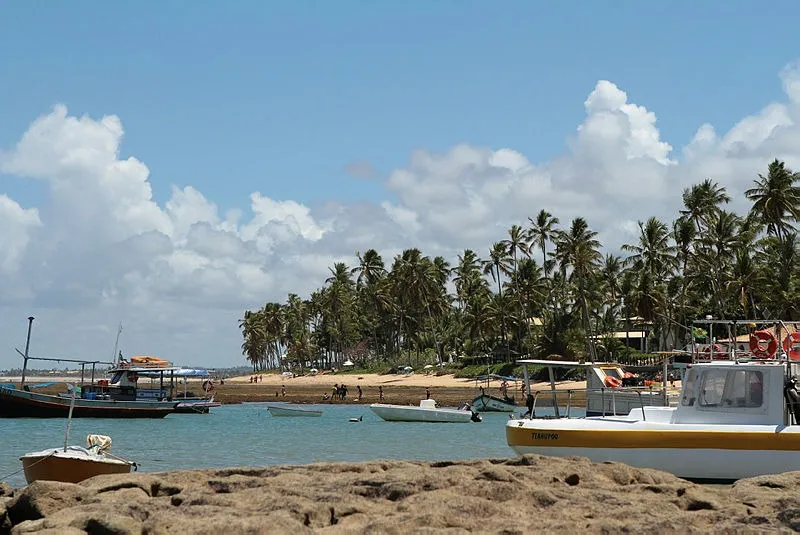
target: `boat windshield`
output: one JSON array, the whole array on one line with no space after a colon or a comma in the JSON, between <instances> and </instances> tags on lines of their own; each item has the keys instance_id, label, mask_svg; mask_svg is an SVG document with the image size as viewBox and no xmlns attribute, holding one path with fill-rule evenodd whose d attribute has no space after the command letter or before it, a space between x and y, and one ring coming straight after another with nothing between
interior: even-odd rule
<instances>
[{"instance_id":1,"label":"boat windshield","mask_svg":"<svg viewBox=\"0 0 800 535\"><path fill-rule=\"evenodd\" d=\"M739 407L754 408L761 407L763 400L763 375L761 371L748 370L710 369L703 373L699 406L704 407Z\"/></svg>"},{"instance_id":2,"label":"boat windshield","mask_svg":"<svg viewBox=\"0 0 800 535\"><path fill-rule=\"evenodd\" d=\"M681 404L684 406L690 406L694 405L695 399L694 391L695 389L696 369L689 369L685 376Z\"/></svg>"}]
</instances>

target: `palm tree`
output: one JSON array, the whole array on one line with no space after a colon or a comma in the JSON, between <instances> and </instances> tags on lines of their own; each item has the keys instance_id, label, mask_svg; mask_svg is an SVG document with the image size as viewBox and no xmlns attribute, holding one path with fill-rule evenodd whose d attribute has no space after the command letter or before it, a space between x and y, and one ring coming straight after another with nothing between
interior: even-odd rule
<instances>
[{"instance_id":1,"label":"palm tree","mask_svg":"<svg viewBox=\"0 0 800 535\"><path fill-rule=\"evenodd\" d=\"M768 234L776 236L779 241L784 241L794 228L790 221L800 221L800 185L794 185L800 182L800 174L794 172L785 166L785 162L776 160L769 164L767 176L759 175L759 180L754 180L755 186L745 191L745 197L754 202L749 213L758 217L766 224Z\"/></svg>"},{"instance_id":2,"label":"palm tree","mask_svg":"<svg viewBox=\"0 0 800 535\"><path fill-rule=\"evenodd\" d=\"M661 277L676 266L675 247L670 244L670 234L667 226L655 217L651 217L646 223L638 222L640 233L638 245L624 244L621 250L633 253L627 260L638 270L646 270L654 277Z\"/></svg>"},{"instance_id":3,"label":"palm tree","mask_svg":"<svg viewBox=\"0 0 800 535\"><path fill-rule=\"evenodd\" d=\"M569 231L559 231L556 240L556 256L562 261L562 271L569 267L573 268L571 277L577 279L579 298L581 309L581 319L584 332L587 357L594 360L595 356L594 349L591 337L586 291L587 281L592 275L601 257L599 250L600 243L595 239L597 233L590 230L586 221L579 217L572 221Z\"/></svg>"},{"instance_id":4,"label":"palm tree","mask_svg":"<svg viewBox=\"0 0 800 535\"><path fill-rule=\"evenodd\" d=\"M542 252L544 275L546 278L548 273L547 264L546 243L552 240L556 232L556 227L559 223L559 219L554 217L544 209L541 209L535 219L529 218L531 225L527 233L528 239L539 247Z\"/></svg>"},{"instance_id":5,"label":"palm tree","mask_svg":"<svg viewBox=\"0 0 800 535\"><path fill-rule=\"evenodd\" d=\"M731 199L724 188L709 179L707 179L699 184L694 185L689 189L685 189L683 193L683 200L686 210L682 210L681 213L695 222L699 234L702 230L701 222L707 227L711 217L719 212L721 204L728 203Z\"/></svg>"},{"instance_id":6,"label":"palm tree","mask_svg":"<svg viewBox=\"0 0 800 535\"><path fill-rule=\"evenodd\" d=\"M522 227L518 225L513 225L508 231L509 237L501 242L505 247L512 260L512 271L511 276L513 281L517 278L518 260L517 254L520 252L527 256L529 251L526 234ZM519 320L517 323L517 332L518 350L521 350L521 324ZM523 309L519 294L518 292L516 302L518 311L522 313ZM520 319L527 324L528 318L523 315Z\"/></svg>"},{"instance_id":7,"label":"palm tree","mask_svg":"<svg viewBox=\"0 0 800 535\"><path fill-rule=\"evenodd\" d=\"M504 306L501 274L509 274L508 256L508 252L503 242L495 242L492 246L489 253L489 260L484 261L484 274L490 274L493 280L497 283L499 300L497 302L498 306ZM505 344L507 357L510 357L510 348L508 344L506 325L506 311L504 307L501 311L501 341Z\"/></svg>"}]
</instances>

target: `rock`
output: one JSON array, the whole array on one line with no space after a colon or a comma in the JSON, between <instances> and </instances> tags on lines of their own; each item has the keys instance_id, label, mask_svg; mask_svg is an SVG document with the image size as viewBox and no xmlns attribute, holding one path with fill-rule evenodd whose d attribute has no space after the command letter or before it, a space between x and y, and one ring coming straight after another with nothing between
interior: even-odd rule
<instances>
[{"instance_id":1,"label":"rock","mask_svg":"<svg viewBox=\"0 0 800 535\"><path fill-rule=\"evenodd\" d=\"M99 476L75 485L40 481L16 492L15 498L0 500L0 532L27 533L147 533L152 535L175 533L319 533L491 532L511 534L541 532L627 532L631 533L778 530L800 530L800 473L742 480L731 487L697 485L662 472L637 469L618 463L593 463L584 458L553 458L531 455L519 458L432 462L382 461L359 463L320 463L298 466L253 467Z\"/></svg>"},{"instance_id":2,"label":"rock","mask_svg":"<svg viewBox=\"0 0 800 535\"><path fill-rule=\"evenodd\" d=\"M2 482L0 482L0 497L9 497L13 495L13 488L11 487L6 483Z\"/></svg>"},{"instance_id":3,"label":"rock","mask_svg":"<svg viewBox=\"0 0 800 535\"><path fill-rule=\"evenodd\" d=\"M7 505L8 514L13 525L28 520L37 520L47 516L52 513L78 504L90 494L86 489L76 484L51 481L35 481L18 493L12 502Z\"/></svg>"}]
</instances>

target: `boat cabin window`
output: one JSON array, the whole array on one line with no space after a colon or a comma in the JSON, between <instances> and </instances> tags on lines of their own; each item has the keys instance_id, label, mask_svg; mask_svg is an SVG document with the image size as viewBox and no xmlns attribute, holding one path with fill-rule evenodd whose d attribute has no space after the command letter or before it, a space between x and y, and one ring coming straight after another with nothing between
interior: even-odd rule
<instances>
[{"instance_id":1,"label":"boat cabin window","mask_svg":"<svg viewBox=\"0 0 800 535\"><path fill-rule=\"evenodd\" d=\"M122 371L119 371L115 372L110 382L110 384L115 384L119 383L123 373Z\"/></svg>"},{"instance_id":2,"label":"boat cabin window","mask_svg":"<svg viewBox=\"0 0 800 535\"><path fill-rule=\"evenodd\" d=\"M709 369L703 374L698 406L705 407L739 407L752 408L761 407L763 402L763 375L762 371L723 369Z\"/></svg>"},{"instance_id":3,"label":"boat cabin window","mask_svg":"<svg viewBox=\"0 0 800 535\"><path fill-rule=\"evenodd\" d=\"M686 374L684 381L683 393L681 403L684 406L692 406L695 402L695 387L696 369L689 369Z\"/></svg>"},{"instance_id":4,"label":"boat cabin window","mask_svg":"<svg viewBox=\"0 0 800 535\"><path fill-rule=\"evenodd\" d=\"M606 376L611 376L621 380L622 379L617 368L601 368L601 369L605 375Z\"/></svg>"}]
</instances>

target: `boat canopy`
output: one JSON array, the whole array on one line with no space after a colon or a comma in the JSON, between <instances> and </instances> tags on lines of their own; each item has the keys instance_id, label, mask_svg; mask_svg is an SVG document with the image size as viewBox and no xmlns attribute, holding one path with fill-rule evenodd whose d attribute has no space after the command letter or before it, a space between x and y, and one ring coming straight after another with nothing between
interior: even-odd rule
<instances>
[{"instance_id":1,"label":"boat canopy","mask_svg":"<svg viewBox=\"0 0 800 535\"><path fill-rule=\"evenodd\" d=\"M175 377L209 377L212 375L208 370L202 369L174 368L169 368L166 370L172 370ZM161 373L162 368L155 371L149 369L140 373L140 375L150 377L158 377Z\"/></svg>"},{"instance_id":2,"label":"boat canopy","mask_svg":"<svg viewBox=\"0 0 800 535\"><path fill-rule=\"evenodd\" d=\"M585 363L570 361L543 360L537 359L523 359L521 360L516 360L517 364L554 367L566 367L570 368L591 367L605 363L595 362L587 362Z\"/></svg>"},{"instance_id":3,"label":"boat canopy","mask_svg":"<svg viewBox=\"0 0 800 535\"><path fill-rule=\"evenodd\" d=\"M487 375L478 376L476 379L481 381L489 379L503 380L508 381L518 381L522 379L517 377L511 376L506 376L495 374L489 374Z\"/></svg>"}]
</instances>

